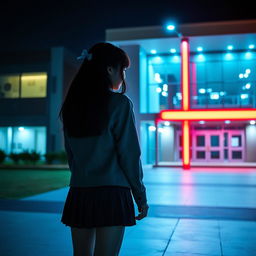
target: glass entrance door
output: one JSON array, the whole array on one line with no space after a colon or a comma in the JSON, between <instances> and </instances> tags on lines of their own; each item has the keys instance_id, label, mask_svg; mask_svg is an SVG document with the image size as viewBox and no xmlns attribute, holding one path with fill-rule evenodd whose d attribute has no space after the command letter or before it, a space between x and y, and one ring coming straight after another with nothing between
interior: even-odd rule
<instances>
[{"instance_id":1,"label":"glass entrance door","mask_svg":"<svg viewBox=\"0 0 256 256\"><path fill-rule=\"evenodd\" d=\"M228 136L229 149L228 152L228 159L234 161L244 161L244 140L244 133L243 133L240 131L229 131Z\"/></svg>"},{"instance_id":2,"label":"glass entrance door","mask_svg":"<svg viewBox=\"0 0 256 256\"><path fill-rule=\"evenodd\" d=\"M230 162L236 161L243 162L245 153L244 152L245 148L245 144L244 131L242 130L222 130L218 131L214 130L209 130L201 131L193 130L192 147L192 160L196 161L219 162L223 161Z\"/></svg>"},{"instance_id":3,"label":"glass entrance door","mask_svg":"<svg viewBox=\"0 0 256 256\"><path fill-rule=\"evenodd\" d=\"M194 130L195 134L193 137L192 144L193 142L192 153L192 159L196 161L208 161L206 162L215 161L213 162L219 161L223 161L223 149L221 145L222 137L222 131L195 131Z\"/></svg>"},{"instance_id":4,"label":"glass entrance door","mask_svg":"<svg viewBox=\"0 0 256 256\"><path fill-rule=\"evenodd\" d=\"M244 130L193 130L192 134L192 138L191 153L192 153L191 160L197 162L203 161L208 162L232 162L236 161L243 162L245 154L245 141ZM178 142L177 146L179 154L178 155L178 159L181 160L182 151L181 138L181 131L177 131L178 138Z\"/></svg>"}]
</instances>

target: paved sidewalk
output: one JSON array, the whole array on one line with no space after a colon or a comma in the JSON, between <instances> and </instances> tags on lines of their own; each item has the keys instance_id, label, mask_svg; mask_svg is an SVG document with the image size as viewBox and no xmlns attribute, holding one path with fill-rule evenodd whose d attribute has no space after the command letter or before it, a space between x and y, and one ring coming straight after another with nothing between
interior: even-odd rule
<instances>
[{"instance_id":1,"label":"paved sidewalk","mask_svg":"<svg viewBox=\"0 0 256 256\"><path fill-rule=\"evenodd\" d=\"M148 202L150 207L148 217L138 222L136 226L126 227L125 235L122 246L120 256L213 256L256 256L256 169L246 168L242 169L220 168L193 168L189 171L183 171L179 168L152 168L144 166L144 180L147 190ZM0 250L0 256L72 256L72 246L70 229L60 222L61 214L66 196L68 191L68 187L18 200L0 200L0 239L1 243Z\"/></svg>"}]
</instances>

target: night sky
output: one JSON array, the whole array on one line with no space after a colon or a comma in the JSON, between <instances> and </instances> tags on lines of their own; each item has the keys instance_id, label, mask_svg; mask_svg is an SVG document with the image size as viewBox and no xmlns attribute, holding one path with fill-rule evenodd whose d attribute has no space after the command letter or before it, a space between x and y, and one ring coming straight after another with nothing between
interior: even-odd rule
<instances>
[{"instance_id":1,"label":"night sky","mask_svg":"<svg viewBox=\"0 0 256 256\"><path fill-rule=\"evenodd\" d=\"M235 20L256 19L256 13L251 1L224 1L217 0L193 1L195 0L185 1L160 0L152 1L141 0L113 1L53 1L27 1L10 1L4 6L1 4L0 26L1 32L0 42L1 52L16 50L39 49L43 49L55 46L65 46L76 54L79 54L83 48L90 48L94 43L105 40L105 29L114 28L145 26L154 26L163 25L167 19L172 19L179 23L186 23L216 21Z\"/></svg>"}]
</instances>

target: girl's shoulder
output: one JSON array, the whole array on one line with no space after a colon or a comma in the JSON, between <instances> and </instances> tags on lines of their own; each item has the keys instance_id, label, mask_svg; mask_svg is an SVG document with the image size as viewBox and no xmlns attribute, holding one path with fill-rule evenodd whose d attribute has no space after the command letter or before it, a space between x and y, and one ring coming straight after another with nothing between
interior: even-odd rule
<instances>
[{"instance_id":1,"label":"girl's shoulder","mask_svg":"<svg viewBox=\"0 0 256 256\"><path fill-rule=\"evenodd\" d=\"M111 92L111 94L112 98L120 103L126 104L131 103L131 101L130 97L125 94L118 93L114 92Z\"/></svg>"}]
</instances>

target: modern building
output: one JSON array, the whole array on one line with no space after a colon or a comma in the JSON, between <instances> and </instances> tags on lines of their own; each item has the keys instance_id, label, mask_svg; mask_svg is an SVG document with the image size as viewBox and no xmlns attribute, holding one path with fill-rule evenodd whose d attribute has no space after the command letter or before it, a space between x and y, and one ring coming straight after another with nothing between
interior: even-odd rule
<instances>
[{"instance_id":1,"label":"modern building","mask_svg":"<svg viewBox=\"0 0 256 256\"><path fill-rule=\"evenodd\" d=\"M256 164L256 24L256 20L231 21L183 24L166 24L162 26L110 29L106 29L106 40L124 49L131 58L131 67L127 71L128 95L133 101L138 133L140 137L143 164L151 164L155 166L171 166L184 164L184 158L189 157L189 164L194 165L234 165L246 166ZM187 43L186 54L183 50L182 41ZM193 121L192 110L198 115ZM186 131L183 125L187 122L189 124ZM164 112L168 114L168 118L163 118Z\"/></svg>"},{"instance_id":2,"label":"modern building","mask_svg":"<svg viewBox=\"0 0 256 256\"><path fill-rule=\"evenodd\" d=\"M233 21L183 24L166 24L162 26L107 29L105 40L119 46L127 52L131 60L131 66L127 71L127 94L133 101L138 134L141 146L143 164L162 166L216 165L221 166L230 165L245 166L256 165L256 24L256 20ZM0 53L0 148L8 154L12 152L18 153L24 150L35 150L42 154L64 150L62 125L58 118L59 111L69 85L80 65L73 53L62 47L54 47L48 50L21 52L8 52Z\"/></svg>"},{"instance_id":3,"label":"modern building","mask_svg":"<svg viewBox=\"0 0 256 256\"><path fill-rule=\"evenodd\" d=\"M12 152L19 153L25 150L35 150L42 154L63 150L63 142L62 127L61 123L58 119L58 111L66 92L68 86L78 68L78 64L74 55L69 51L62 47L54 47L50 49L40 51L8 52L0 53L0 148L8 154Z\"/></svg>"}]
</instances>

